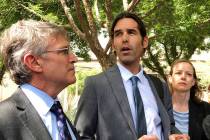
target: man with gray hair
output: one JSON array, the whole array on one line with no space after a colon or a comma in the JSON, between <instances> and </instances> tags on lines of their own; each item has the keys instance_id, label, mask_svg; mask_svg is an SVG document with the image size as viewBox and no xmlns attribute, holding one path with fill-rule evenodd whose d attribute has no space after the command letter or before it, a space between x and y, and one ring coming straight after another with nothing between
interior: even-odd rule
<instances>
[{"instance_id":1,"label":"man with gray hair","mask_svg":"<svg viewBox=\"0 0 210 140\"><path fill-rule=\"evenodd\" d=\"M58 100L57 95L65 88L69 85L75 83L76 80L74 63L77 61L77 57L70 51L67 33L62 27L46 22L31 20L21 20L14 24L9 28L4 31L0 39L1 54L5 66L11 75L11 77L19 86L16 92L10 97L0 103L0 140L70 140L78 140L79 138L76 130L63 112L62 108Z\"/></svg>"}]
</instances>

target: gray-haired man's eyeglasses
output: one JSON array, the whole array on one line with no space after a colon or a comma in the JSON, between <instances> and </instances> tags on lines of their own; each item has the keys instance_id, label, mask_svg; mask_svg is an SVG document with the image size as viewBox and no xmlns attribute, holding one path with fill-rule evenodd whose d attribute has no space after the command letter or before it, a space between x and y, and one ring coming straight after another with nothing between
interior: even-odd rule
<instances>
[{"instance_id":1,"label":"gray-haired man's eyeglasses","mask_svg":"<svg viewBox=\"0 0 210 140\"><path fill-rule=\"evenodd\" d=\"M47 53L54 52L61 53L65 55L68 55L72 53L72 49L71 51L70 47L66 47L64 48L60 48L53 50L47 50L43 53Z\"/></svg>"}]
</instances>

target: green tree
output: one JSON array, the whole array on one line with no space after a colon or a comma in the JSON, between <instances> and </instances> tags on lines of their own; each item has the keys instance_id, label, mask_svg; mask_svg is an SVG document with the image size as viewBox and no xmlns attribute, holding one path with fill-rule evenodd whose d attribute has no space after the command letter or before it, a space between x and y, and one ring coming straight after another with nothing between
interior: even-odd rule
<instances>
[{"instance_id":1,"label":"green tree","mask_svg":"<svg viewBox=\"0 0 210 140\"><path fill-rule=\"evenodd\" d=\"M210 49L210 44L204 44L204 39L210 36L210 25L209 27L210 20L210 1L206 0L197 1L191 0L175 0L173 1L163 1L158 4L158 2L154 8L152 8L156 10L144 19L147 21L150 35L150 47L147 52L147 56L145 57L143 61L146 66L152 70L160 74L164 78L166 79L166 72L165 68L170 65L176 59L181 58L190 59L195 52L195 51L208 50ZM142 9L148 9L143 7L138 7Z\"/></svg>"},{"instance_id":2,"label":"green tree","mask_svg":"<svg viewBox=\"0 0 210 140\"><path fill-rule=\"evenodd\" d=\"M90 59L87 53L90 49L95 54L103 69L106 69L116 63L116 58L111 47L111 38L108 42L105 48L103 48L98 39L98 35L105 29L105 36L110 36L110 27L114 16L120 12L125 11L132 11L136 13L144 20L147 27L150 42L150 46L147 52L146 56L143 60L145 66L158 73L165 79L165 69L174 59L181 58L185 58L189 59L196 50L206 50L210 48L209 44L205 45L203 42L204 38L209 37L210 28L209 24L210 10L209 11L210 4L210 0L152 0L117 0L113 1L109 0L50 0L4 0L0 5L1 10L0 19L0 29L2 30L18 20L24 18L30 18L53 22L57 24L62 25L67 28L72 39L72 43L77 55L88 60ZM160 63L164 61L167 63Z\"/></svg>"}]
</instances>

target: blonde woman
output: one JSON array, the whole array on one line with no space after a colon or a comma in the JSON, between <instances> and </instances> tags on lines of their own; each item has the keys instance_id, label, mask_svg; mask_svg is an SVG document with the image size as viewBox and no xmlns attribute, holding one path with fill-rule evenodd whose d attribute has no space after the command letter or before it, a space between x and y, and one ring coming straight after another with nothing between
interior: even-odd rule
<instances>
[{"instance_id":1,"label":"blonde woman","mask_svg":"<svg viewBox=\"0 0 210 140\"><path fill-rule=\"evenodd\" d=\"M184 60L180 59L181 60L176 60L171 66L169 77L168 76L169 83L171 90L172 95L173 111L175 121L175 125L182 133L187 134L189 135L191 140L207 140L206 136L202 127L202 122L205 117L209 114L210 114L210 104L201 100L202 93L198 85L198 80L197 78L195 69L192 63L188 60Z\"/></svg>"}]
</instances>

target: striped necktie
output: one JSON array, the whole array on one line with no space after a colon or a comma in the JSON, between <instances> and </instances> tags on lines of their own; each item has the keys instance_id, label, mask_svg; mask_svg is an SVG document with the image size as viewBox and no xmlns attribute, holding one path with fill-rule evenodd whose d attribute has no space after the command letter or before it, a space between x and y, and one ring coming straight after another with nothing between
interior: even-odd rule
<instances>
[{"instance_id":1,"label":"striped necktie","mask_svg":"<svg viewBox=\"0 0 210 140\"><path fill-rule=\"evenodd\" d=\"M72 140L70 133L67 126L65 114L64 113L61 105L59 101L55 101L53 105L50 110L56 117L57 126L58 126L59 133L61 140Z\"/></svg>"}]
</instances>

